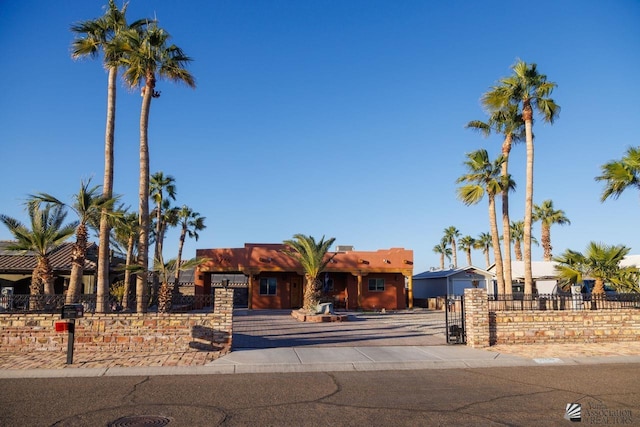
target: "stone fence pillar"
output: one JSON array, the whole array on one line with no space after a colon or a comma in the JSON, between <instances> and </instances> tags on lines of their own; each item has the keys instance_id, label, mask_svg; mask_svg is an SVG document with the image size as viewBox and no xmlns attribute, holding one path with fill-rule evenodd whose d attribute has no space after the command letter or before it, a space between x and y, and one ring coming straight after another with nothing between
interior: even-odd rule
<instances>
[{"instance_id":1,"label":"stone fence pillar","mask_svg":"<svg viewBox=\"0 0 640 427\"><path fill-rule=\"evenodd\" d=\"M490 323L488 307L488 299L486 289L478 288L468 288L464 290L464 304L465 322L466 342L470 347L479 348L490 346Z\"/></svg>"}]
</instances>

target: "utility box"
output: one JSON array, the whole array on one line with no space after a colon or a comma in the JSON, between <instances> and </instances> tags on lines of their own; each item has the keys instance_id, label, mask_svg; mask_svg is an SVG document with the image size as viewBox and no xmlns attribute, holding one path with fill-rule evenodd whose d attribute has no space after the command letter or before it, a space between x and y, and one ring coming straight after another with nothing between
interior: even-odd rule
<instances>
[{"instance_id":1,"label":"utility box","mask_svg":"<svg viewBox=\"0 0 640 427\"><path fill-rule=\"evenodd\" d=\"M84 306L81 304L65 304L62 309L62 319L73 319L82 318L84 313Z\"/></svg>"}]
</instances>

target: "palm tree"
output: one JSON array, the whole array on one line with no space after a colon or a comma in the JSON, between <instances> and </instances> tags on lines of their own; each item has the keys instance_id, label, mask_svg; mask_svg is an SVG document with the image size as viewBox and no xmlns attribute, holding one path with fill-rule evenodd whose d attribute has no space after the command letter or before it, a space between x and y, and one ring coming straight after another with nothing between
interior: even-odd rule
<instances>
[{"instance_id":1,"label":"palm tree","mask_svg":"<svg viewBox=\"0 0 640 427\"><path fill-rule=\"evenodd\" d=\"M16 241L7 246L7 250L22 251L31 251L36 255L37 264L33 272L30 287L30 293L33 298L30 299L30 309L33 310L41 308L38 296L43 294L48 295L54 295L54 278L52 269L50 264L49 255L73 234L79 223L75 222L63 225L67 214L64 206L45 203L44 205L37 200L29 200L26 204L31 224L31 230L19 221L6 215L0 215L0 220L9 230Z\"/></svg>"},{"instance_id":2,"label":"palm tree","mask_svg":"<svg viewBox=\"0 0 640 427\"><path fill-rule=\"evenodd\" d=\"M447 241L447 242L451 244L451 249L453 257L453 262L454 268L458 268L457 260L457 256L456 239L461 235L458 229L454 226L450 226L444 230L444 237Z\"/></svg>"},{"instance_id":3,"label":"palm tree","mask_svg":"<svg viewBox=\"0 0 640 427\"><path fill-rule=\"evenodd\" d=\"M552 200L544 200L541 205L534 205L533 220L541 222L541 238L543 249L543 257L544 261L552 261L552 256L551 251L552 251L550 231L551 226L555 224L561 225L570 224L570 220L565 215L564 211L554 209Z\"/></svg>"},{"instance_id":4,"label":"palm tree","mask_svg":"<svg viewBox=\"0 0 640 427\"><path fill-rule=\"evenodd\" d=\"M622 159L608 162L601 167L602 175L595 178L598 181L605 181L605 187L600 200L604 202L608 197L618 198L627 187L634 187L640 190L640 147L629 147Z\"/></svg>"},{"instance_id":5,"label":"palm tree","mask_svg":"<svg viewBox=\"0 0 640 427\"><path fill-rule=\"evenodd\" d=\"M584 277L590 277L594 279L595 283L592 292L594 294L600 295L605 293L604 286L605 282L617 283L620 287L625 283L627 278L636 278L635 274L628 274L638 270L634 267L626 268L620 268L620 261L629 253L630 248L620 245L608 245L594 242L590 242L585 253L585 254L568 249L560 256L553 259L559 264L556 267L559 277L571 284L580 284Z\"/></svg>"},{"instance_id":6,"label":"palm tree","mask_svg":"<svg viewBox=\"0 0 640 427\"><path fill-rule=\"evenodd\" d=\"M469 173L457 179L457 183L467 183L458 189L458 198L467 205L476 204L480 202L486 193L488 199L490 228L492 239L492 243L496 265L496 274L499 294L511 293L511 285L506 290L503 272L502 255L499 240L500 239L497 224L495 204L495 197L503 191L509 191L500 175L501 168L504 157L501 155L493 162L489 160L488 151L481 149L467 154L467 159L464 163Z\"/></svg>"},{"instance_id":7,"label":"palm tree","mask_svg":"<svg viewBox=\"0 0 640 427\"><path fill-rule=\"evenodd\" d=\"M514 249L515 255L517 261L523 261L522 248L521 243L523 239L524 231L524 221L512 221L510 227L511 239L514 245ZM533 245L539 246L539 244L536 238L532 236L531 240Z\"/></svg>"},{"instance_id":8,"label":"palm tree","mask_svg":"<svg viewBox=\"0 0 640 427\"><path fill-rule=\"evenodd\" d=\"M109 0L107 9L104 15L94 20L82 21L71 26L71 31L75 33L76 37L72 44L72 58L77 59L85 57L96 58L101 50L104 55L104 65L108 70L107 108L105 138L105 164L103 188L103 199L109 199L113 197L114 143L116 107L116 82L120 61L127 49L121 36L124 31L140 29L146 24L148 20L138 20L128 26L125 18L127 3L119 10L115 4L115 0ZM97 297L96 312L101 313L106 311L106 299L108 295L109 259L109 238L110 232L108 216L108 211L105 206L100 222L97 285Z\"/></svg>"},{"instance_id":9,"label":"palm tree","mask_svg":"<svg viewBox=\"0 0 640 427\"><path fill-rule=\"evenodd\" d=\"M149 228L149 160L148 129L151 100L160 96L160 92L156 91L156 79L159 78L184 83L191 87L195 87L195 79L185 67L191 60L178 46L168 44L170 35L155 23L151 23L146 27L144 32L130 31L126 33L128 43L131 49L122 61L125 67L124 78L131 88L140 87L144 81L142 88L142 103L140 121L140 165L139 188L139 222L138 259L137 263L142 272L137 276L137 292L146 289L148 262ZM146 293L137 297L137 312L146 312Z\"/></svg>"},{"instance_id":10,"label":"palm tree","mask_svg":"<svg viewBox=\"0 0 640 427\"><path fill-rule=\"evenodd\" d=\"M448 242L444 237L439 244L434 246L433 252L440 255L440 269L444 271L445 265L445 255L450 262L451 259L452 251L448 244Z\"/></svg>"},{"instance_id":11,"label":"palm tree","mask_svg":"<svg viewBox=\"0 0 640 427\"><path fill-rule=\"evenodd\" d=\"M488 269L491 266L489 252L493 245L493 239L491 233L483 232L478 237L475 241L474 248L482 250L485 257L485 264Z\"/></svg>"},{"instance_id":12,"label":"palm tree","mask_svg":"<svg viewBox=\"0 0 640 427\"><path fill-rule=\"evenodd\" d=\"M45 193L40 193L31 196L34 201L69 207L78 215L79 221L76 231L76 241L72 249L71 270L69 285L66 297L66 304L70 304L78 302L81 286L83 282L83 274L88 242L88 226L94 227L98 225L103 212L107 212L107 218L113 217L118 214L112 210L115 198L106 199L98 193L100 186L96 186L90 187L91 179L82 181L79 192L73 196L73 203L68 205L49 194Z\"/></svg>"},{"instance_id":13,"label":"palm tree","mask_svg":"<svg viewBox=\"0 0 640 427\"><path fill-rule=\"evenodd\" d=\"M468 235L467 236L463 236L459 241L460 247L466 254L467 265L470 266L474 264L472 264L471 255L471 251L474 247L475 249L476 241L473 237L472 237Z\"/></svg>"},{"instance_id":14,"label":"palm tree","mask_svg":"<svg viewBox=\"0 0 640 427\"><path fill-rule=\"evenodd\" d=\"M328 251L336 238L331 238L325 241L324 236L317 242L312 236L308 236L301 234L295 234L292 239L286 240L282 243L287 247L282 252L298 262L304 270L306 282L304 292L304 298L303 309L307 311L315 311L319 301L319 292L321 287L321 283L317 278L320 273L323 272L328 263L337 255L335 254L328 256Z\"/></svg>"},{"instance_id":15,"label":"palm tree","mask_svg":"<svg viewBox=\"0 0 640 427\"><path fill-rule=\"evenodd\" d=\"M161 285L158 297L158 312L162 313L166 313L170 311L172 306L172 293L169 284L171 279L172 279L182 271L195 268L204 263L208 259L192 259L188 261L180 263L177 259L172 259L163 264L157 263L154 266L154 270L160 275Z\"/></svg>"},{"instance_id":16,"label":"palm tree","mask_svg":"<svg viewBox=\"0 0 640 427\"><path fill-rule=\"evenodd\" d=\"M178 223L180 226L181 231L178 250L177 261L178 267L182 261L182 253L184 244L186 237L193 238L197 241L199 237L198 232L206 228L204 222L206 218L199 215L199 213L194 211L184 204L177 212ZM176 269L174 280L173 295L175 296L179 294L179 271L181 270Z\"/></svg>"},{"instance_id":17,"label":"palm tree","mask_svg":"<svg viewBox=\"0 0 640 427\"><path fill-rule=\"evenodd\" d=\"M129 304L131 280L131 269L136 249L136 242L138 234L139 221L137 213L131 213L123 212L121 217L115 223L114 229L115 241L124 248L125 258L124 281L124 288L123 299L121 302L123 310L129 310Z\"/></svg>"},{"instance_id":18,"label":"palm tree","mask_svg":"<svg viewBox=\"0 0 640 427\"><path fill-rule=\"evenodd\" d=\"M482 132L485 136L489 136L492 131L503 135L504 137L502 144L502 155L505 159L502 165L501 172L502 179L507 180L509 179L508 165L510 153L513 144L518 142L524 139L524 123L516 105L507 105L506 107L498 110L490 111L490 115L489 119L486 123L478 120L469 122L466 127L475 130ZM504 245L503 262L505 283L512 283L511 252L511 239L504 239L503 244ZM503 236L510 236L509 198L508 190L501 193L502 208L502 230Z\"/></svg>"},{"instance_id":19,"label":"palm tree","mask_svg":"<svg viewBox=\"0 0 640 427\"><path fill-rule=\"evenodd\" d=\"M154 213L155 217L155 229L153 236L155 240L154 251L153 264L164 265L163 254L163 244L166 227L177 219L175 216L175 209L170 206L171 200L175 201L176 193L175 178L169 174L165 176L163 172L159 171L150 176L150 197L155 205ZM151 300L155 301L157 295L159 284L159 279L158 274L154 274L152 279Z\"/></svg>"},{"instance_id":20,"label":"palm tree","mask_svg":"<svg viewBox=\"0 0 640 427\"><path fill-rule=\"evenodd\" d=\"M533 133L532 129L534 108L540 114L545 122L553 123L559 114L560 108L550 96L557 84L547 81L547 76L538 72L536 64L529 64L519 59L512 67L513 74L500 80L499 84L483 95L482 101L484 106L491 111L502 110L510 104L514 104L519 106L525 126L526 154L526 181L524 227L523 243L524 247L524 258L525 294L531 295L533 290L533 282L531 264L531 238L533 203L533 176L534 154Z\"/></svg>"}]
</instances>

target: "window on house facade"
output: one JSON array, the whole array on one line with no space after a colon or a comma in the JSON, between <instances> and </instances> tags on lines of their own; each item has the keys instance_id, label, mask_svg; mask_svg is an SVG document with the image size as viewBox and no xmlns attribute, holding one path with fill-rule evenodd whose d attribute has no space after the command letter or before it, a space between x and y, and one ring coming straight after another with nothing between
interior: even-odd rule
<instances>
[{"instance_id":1,"label":"window on house facade","mask_svg":"<svg viewBox=\"0 0 640 427\"><path fill-rule=\"evenodd\" d=\"M368 287L369 291L377 292L381 292L384 291L385 286L384 279L380 278L372 278L368 280Z\"/></svg>"},{"instance_id":2,"label":"window on house facade","mask_svg":"<svg viewBox=\"0 0 640 427\"><path fill-rule=\"evenodd\" d=\"M276 295L277 283L277 279L275 278L261 278L260 281L260 295Z\"/></svg>"}]
</instances>

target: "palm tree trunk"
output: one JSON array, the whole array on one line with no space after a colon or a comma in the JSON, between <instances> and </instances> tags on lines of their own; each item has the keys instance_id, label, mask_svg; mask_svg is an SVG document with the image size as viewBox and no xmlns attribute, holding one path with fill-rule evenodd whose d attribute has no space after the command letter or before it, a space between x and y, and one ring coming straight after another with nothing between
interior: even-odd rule
<instances>
[{"instance_id":1,"label":"palm tree trunk","mask_svg":"<svg viewBox=\"0 0 640 427\"><path fill-rule=\"evenodd\" d=\"M134 239L134 235L131 235L128 241L126 258L125 263L124 282L124 286L123 299L121 303L124 310L126 310L129 308L129 304L131 281L131 273L129 268L133 257Z\"/></svg>"},{"instance_id":2,"label":"palm tree trunk","mask_svg":"<svg viewBox=\"0 0 640 427\"><path fill-rule=\"evenodd\" d=\"M485 257L485 263L487 268L491 267L490 266L490 262L489 249L487 248L486 247L483 251L483 253Z\"/></svg>"},{"instance_id":3,"label":"palm tree trunk","mask_svg":"<svg viewBox=\"0 0 640 427\"><path fill-rule=\"evenodd\" d=\"M510 134L505 137L502 150L502 155L504 156L505 160L501 166L501 170L502 178L505 182L506 187L502 192L502 226L504 250L503 256L504 262L504 270L505 292L506 295L512 295L512 282L511 249L510 228L509 205L509 189L506 183L509 178L508 169L508 161L512 143L512 137Z\"/></svg>"},{"instance_id":4,"label":"palm tree trunk","mask_svg":"<svg viewBox=\"0 0 640 427\"><path fill-rule=\"evenodd\" d=\"M456 243L455 239L452 239L451 244L452 244L453 262L454 268L456 268L458 267L457 258L457 252Z\"/></svg>"},{"instance_id":5,"label":"palm tree trunk","mask_svg":"<svg viewBox=\"0 0 640 427\"><path fill-rule=\"evenodd\" d=\"M541 226L541 240L543 248L543 257L544 261L551 261L552 257L551 250L550 229L550 225L543 222Z\"/></svg>"},{"instance_id":6,"label":"palm tree trunk","mask_svg":"<svg viewBox=\"0 0 640 427\"><path fill-rule=\"evenodd\" d=\"M69 286L67 291L66 300L66 304L72 304L78 302L78 297L80 293L80 288L82 284L83 272L85 260L87 243L87 230L85 224L79 224L76 234L77 238L72 250L71 270Z\"/></svg>"},{"instance_id":7,"label":"palm tree trunk","mask_svg":"<svg viewBox=\"0 0 640 427\"><path fill-rule=\"evenodd\" d=\"M520 240L516 240L514 243L514 248L515 256L517 261L522 261L523 259L521 244L521 242Z\"/></svg>"},{"instance_id":8,"label":"palm tree trunk","mask_svg":"<svg viewBox=\"0 0 640 427\"><path fill-rule=\"evenodd\" d=\"M141 110L140 127L140 163L139 186L139 217L138 266L141 270L137 275L136 284L136 291L137 313L143 313L147 311L148 283L147 285L148 269L149 216L149 162L148 131L149 115L152 96L155 85L155 77L148 77L146 83Z\"/></svg>"},{"instance_id":9,"label":"palm tree trunk","mask_svg":"<svg viewBox=\"0 0 640 427\"><path fill-rule=\"evenodd\" d=\"M468 249L467 248L466 253L467 264L470 266L472 265L471 254L471 249Z\"/></svg>"},{"instance_id":10,"label":"palm tree trunk","mask_svg":"<svg viewBox=\"0 0 640 427\"><path fill-rule=\"evenodd\" d=\"M163 239L162 234L162 211L161 213L162 205L161 201L157 203L156 210L156 220L155 239L153 264L164 265L162 257L162 243ZM153 302L156 301L160 283L158 273L153 271L152 276L151 301Z\"/></svg>"},{"instance_id":11,"label":"palm tree trunk","mask_svg":"<svg viewBox=\"0 0 640 427\"><path fill-rule=\"evenodd\" d=\"M110 67L108 77L107 114L105 136L105 165L103 185L103 198L110 199L113 193L114 153L114 140L116 105L116 91L117 67ZM110 227L107 214L107 208L104 208L101 215L99 230L98 264L97 279L97 289L96 312L101 313L106 312L108 307L107 300L109 285L110 257L109 242Z\"/></svg>"},{"instance_id":12,"label":"palm tree trunk","mask_svg":"<svg viewBox=\"0 0 640 427\"><path fill-rule=\"evenodd\" d=\"M315 311L319 301L318 294L316 287L316 279L310 276L306 276L306 284L304 292L304 304L303 309L309 311Z\"/></svg>"},{"instance_id":13,"label":"palm tree trunk","mask_svg":"<svg viewBox=\"0 0 640 427\"><path fill-rule=\"evenodd\" d=\"M445 261L444 263L445 256L443 252L440 256L440 269L443 270L444 270Z\"/></svg>"},{"instance_id":14,"label":"palm tree trunk","mask_svg":"<svg viewBox=\"0 0 640 427\"><path fill-rule=\"evenodd\" d=\"M532 111L530 103L526 102L523 106L523 119L525 123L526 141L526 186L525 199L524 232L523 236L524 252L524 280L525 284L524 291L525 295L532 295L533 291L532 264L532 248L531 243L533 199L533 178L534 150L532 128Z\"/></svg>"},{"instance_id":15,"label":"palm tree trunk","mask_svg":"<svg viewBox=\"0 0 640 427\"><path fill-rule=\"evenodd\" d=\"M173 295L175 297L179 296L180 292L179 289L179 281L180 267L182 254L184 243L186 238L187 224L185 223L182 228L181 234L179 240L179 245L177 257L176 262L176 270L174 278Z\"/></svg>"},{"instance_id":16,"label":"palm tree trunk","mask_svg":"<svg viewBox=\"0 0 640 427\"><path fill-rule=\"evenodd\" d=\"M489 197L489 213L492 242L496 267L496 277L498 288L498 295L504 295L505 291L505 286L501 249L500 245L495 204L495 197L491 194Z\"/></svg>"}]
</instances>

